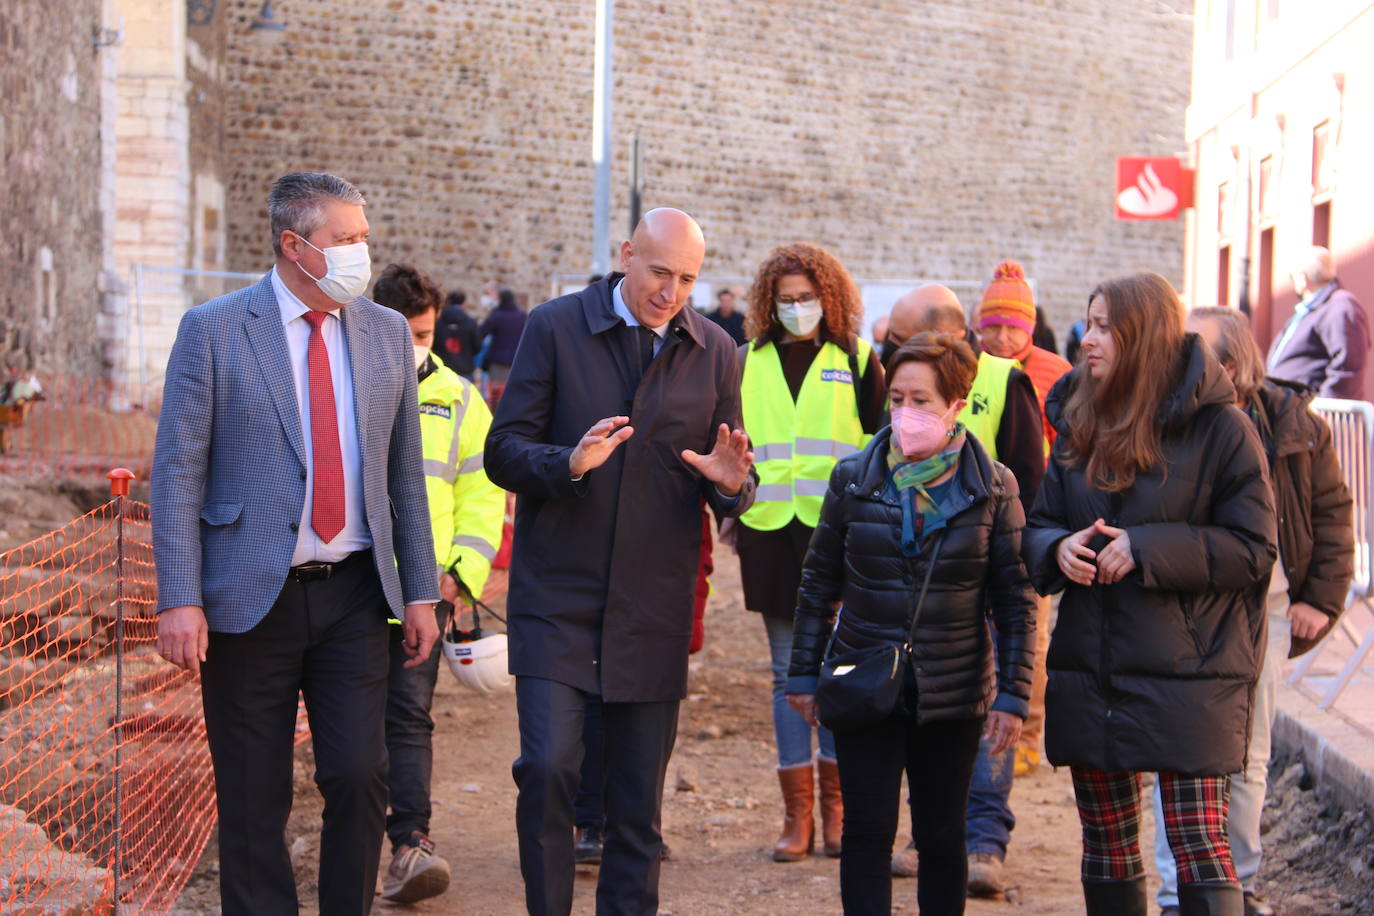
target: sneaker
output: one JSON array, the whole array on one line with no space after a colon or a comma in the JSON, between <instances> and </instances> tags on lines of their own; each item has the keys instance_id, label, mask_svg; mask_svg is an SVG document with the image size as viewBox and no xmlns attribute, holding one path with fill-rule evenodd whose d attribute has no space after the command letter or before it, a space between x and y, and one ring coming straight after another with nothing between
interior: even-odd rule
<instances>
[{"instance_id":1,"label":"sneaker","mask_svg":"<svg viewBox=\"0 0 1374 916\"><path fill-rule=\"evenodd\" d=\"M1276 910L1255 892L1244 891L1244 916L1276 916Z\"/></svg>"},{"instance_id":2,"label":"sneaker","mask_svg":"<svg viewBox=\"0 0 1374 916\"><path fill-rule=\"evenodd\" d=\"M579 865L600 865L604 841L602 828L594 826L577 827L574 852L575 863Z\"/></svg>"},{"instance_id":3,"label":"sneaker","mask_svg":"<svg viewBox=\"0 0 1374 916\"><path fill-rule=\"evenodd\" d=\"M1033 772L1039 767L1041 757L1038 749L1025 745L1016 745L1013 777L1023 777Z\"/></svg>"},{"instance_id":4,"label":"sneaker","mask_svg":"<svg viewBox=\"0 0 1374 916\"><path fill-rule=\"evenodd\" d=\"M1159 916L1180 916L1180 911L1179 907L1175 905L1165 906L1161 908Z\"/></svg>"},{"instance_id":5,"label":"sneaker","mask_svg":"<svg viewBox=\"0 0 1374 916\"><path fill-rule=\"evenodd\" d=\"M1003 893L1003 861L991 853L971 853L968 858L968 879L967 888L970 896L979 897L989 897Z\"/></svg>"},{"instance_id":6,"label":"sneaker","mask_svg":"<svg viewBox=\"0 0 1374 916\"><path fill-rule=\"evenodd\" d=\"M894 877L913 878L917 876L918 868L918 856L913 840L902 850L893 854L891 858L891 872Z\"/></svg>"},{"instance_id":7,"label":"sneaker","mask_svg":"<svg viewBox=\"0 0 1374 916\"><path fill-rule=\"evenodd\" d=\"M451 874L448 862L434 854L434 844L428 836L415 830L409 841L398 847L386 872L381 895L383 899L402 904L412 903L442 894L449 886Z\"/></svg>"}]
</instances>

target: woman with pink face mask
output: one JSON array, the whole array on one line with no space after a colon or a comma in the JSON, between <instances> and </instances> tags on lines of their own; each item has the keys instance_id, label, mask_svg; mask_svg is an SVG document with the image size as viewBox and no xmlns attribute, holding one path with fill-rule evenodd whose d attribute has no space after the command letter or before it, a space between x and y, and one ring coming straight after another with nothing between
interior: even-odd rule
<instances>
[{"instance_id":1,"label":"woman with pink face mask","mask_svg":"<svg viewBox=\"0 0 1374 916\"><path fill-rule=\"evenodd\" d=\"M841 896L845 914L888 914L891 909L890 855L896 833L903 771L911 787L913 834L919 858L917 893L920 911L927 916L963 913L967 875L964 827L965 807L980 737L986 735L997 753L1013 745L1027 713L1033 648L1034 595L1019 550L1024 517L1014 476L957 423L978 368L968 344L951 334L921 333L893 354L887 366L892 425L879 431L863 451L842 459L834 469L802 573L787 690L789 703L810 722L817 722L816 690L823 658L888 646L910 646L896 707L883 720L837 730L835 740L845 812L841 861Z\"/></svg>"}]
</instances>

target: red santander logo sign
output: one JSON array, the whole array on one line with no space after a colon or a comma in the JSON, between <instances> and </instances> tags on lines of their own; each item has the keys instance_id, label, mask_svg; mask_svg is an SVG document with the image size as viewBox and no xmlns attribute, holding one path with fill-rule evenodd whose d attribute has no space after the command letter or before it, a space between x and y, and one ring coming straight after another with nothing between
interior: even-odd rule
<instances>
[{"instance_id":1,"label":"red santander logo sign","mask_svg":"<svg viewBox=\"0 0 1374 916\"><path fill-rule=\"evenodd\" d=\"M1117 220L1168 220L1177 218L1183 208L1192 206L1193 170L1183 168L1178 159L1167 157L1119 157L1116 162L1115 216Z\"/></svg>"}]
</instances>

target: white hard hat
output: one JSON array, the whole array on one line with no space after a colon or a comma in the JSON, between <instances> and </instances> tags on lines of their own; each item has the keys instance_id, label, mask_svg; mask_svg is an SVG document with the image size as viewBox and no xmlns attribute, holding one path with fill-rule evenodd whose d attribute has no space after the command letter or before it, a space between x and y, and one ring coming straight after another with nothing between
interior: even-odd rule
<instances>
[{"instance_id":1,"label":"white hard hat","mask_svg":"<svg viewBox=\"0 0 1374 916\"><path fill-rule=\"evenodd\" d=\"M443 652L451 671L460 683L480 693L491 693L508 688L513 683L508 671L508 659L507 636L503 632L484 636L479 628L472 631L458 631L452 628L444 635Z\"/></svg>"}]
</instances>

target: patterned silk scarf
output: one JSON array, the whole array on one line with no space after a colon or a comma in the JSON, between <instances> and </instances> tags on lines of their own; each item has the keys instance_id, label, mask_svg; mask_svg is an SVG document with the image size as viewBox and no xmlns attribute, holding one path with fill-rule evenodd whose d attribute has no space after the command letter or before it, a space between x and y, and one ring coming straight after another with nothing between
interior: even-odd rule
<instances>
[{"instance_id":1,"label":"patterned silk scarf","mask_svg":"<svg viewBox=\"0 0 1374 916\"><path fill-rule=\"evenodd\" d=\"M902 510L901 548L906 557L920 556L922 540L946 527L946 517L926 489L925 485L940 478L957 466L965 438L965 429L961 423L954 427L954 439L944 451L918 462L907 461L899 450L895 435L887 459L893 482L897 490Z\"/></svg>"}]
</instances>

